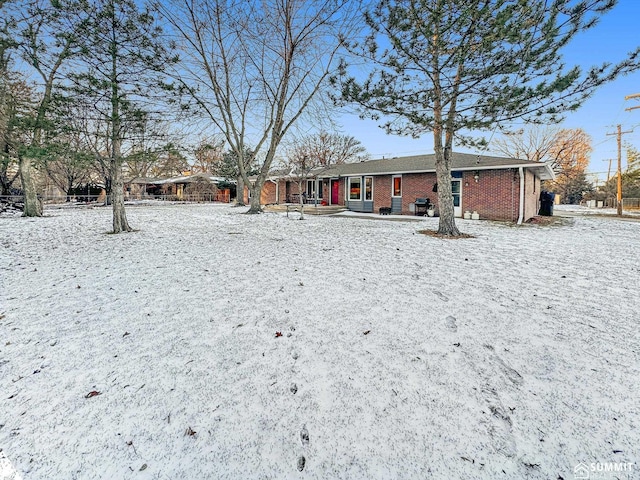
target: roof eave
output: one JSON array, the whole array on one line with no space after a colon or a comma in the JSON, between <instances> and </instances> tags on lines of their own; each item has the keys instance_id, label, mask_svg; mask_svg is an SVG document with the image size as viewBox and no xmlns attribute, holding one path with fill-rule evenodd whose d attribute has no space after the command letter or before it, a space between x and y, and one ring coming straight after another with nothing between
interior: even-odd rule
<instances>
[{"instance_id":1,"label":"roof eave","mask_svg":"<svg viewBox=\"0 0 640 480\"><path fill-rule=\"evenodd\" d=\"M548 163L542 163L538 164L533 163L529 164L486 165L466 166L458 167L452 167L451 171L466 171L489 170L503 170L525 168L539 170L539 176L544 180L555 178L555 174ZM433 173L437 170L434 168L428 168L424 169L416 169L399 171L395 170L383 172L358 172L350 173L334 172L324 175L318 175L318 178L334 178L338 176L366 176L389 175L419 174L422 173Z\"/></svg>"}]
</instances>

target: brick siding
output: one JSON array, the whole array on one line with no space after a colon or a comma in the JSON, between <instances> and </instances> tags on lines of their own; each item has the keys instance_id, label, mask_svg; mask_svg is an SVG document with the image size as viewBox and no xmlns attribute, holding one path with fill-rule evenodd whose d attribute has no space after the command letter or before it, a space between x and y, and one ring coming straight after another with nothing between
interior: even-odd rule
<instances>
[{"instance_id":1,"label":"brick siding","mask_svg":"<svg viewBox=\"0 0 640 480\"><path fill-rule=\"evenodd\" d=\"M479 170L477 183L474 177L475 171L464 171L461 179L461 211L477 211L482 219L498 220L516 222L519 214L520 179L518 169L504 169L502 170ZM438 203L437 192L432 192L437 179L435 173L402 174L402 214L411 215L410 206L417 198L428 198L437 207ZM392 175L378 175L373 177L373 190L374 212L378 212L380 207L390 207L392 195ZM538 198L540 191L540 179L525 169L525 198L524 221L536 215L538 207ZM263 204L286 202L286 180L279 180L278 197L276 199L276 184L267 180L263 189L261 200ZM339 181L339 190L338 205L344 205L347 177L341 177ZM331 199L331 182L324 180L323 185L323 197L328 203ZM289 194L298 194L297 182L290 182Z\"/></svg>"},{"instance_id":2,"label":"brick siding","mask_svg":"<svg viewBox=\"0 0 640 480\"><path fill-rule=\"evenodd\" d=\"M276 184L272 182L267 180L264 185L261 192L261 196L260 200L262 205L277 203L276 192Z\"/></svg>"},{"instance_id":3,"label":"brick siding","mask_svg":"<svg viewBox=\"0 0 640 480\"><path fill-rule=\"evenodd\" d=\"M461 207L463 211L478 212L481 218L496 220L517 221L519 212L520 177L517 169L509 169L507 170L482 170L478 172L479 177L477 183L474 177L474 172L464 172L461 185L462 195Z\"/></svg>"}]
</instances>

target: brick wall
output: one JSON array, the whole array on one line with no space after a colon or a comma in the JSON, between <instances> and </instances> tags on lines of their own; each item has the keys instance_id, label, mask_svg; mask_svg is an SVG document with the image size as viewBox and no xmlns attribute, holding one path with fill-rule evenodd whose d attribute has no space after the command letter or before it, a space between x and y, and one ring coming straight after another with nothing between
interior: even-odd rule
<instances>
[{"instance_id":1,"label":"brick wall","mask_svg":"<svg viewBox=\"0 0 640 480\"><path fill-rule=\"evenodd\" d=\"M345 194L347 186L347 178L338 178L338 201L337 205L345 206ZM330 200L331 193L329 193L329 197L326 197ZM331 185L331 181L330 180L329 185Z\"/></svg>"},{"instance_id":2,"label":"brick wall","mask_svg":"<svg viewBox=\"0 0 640 480\"><path fill-rule=\"evenodd\" d=\"M403 214L413 214L410 210L409 204L414 203L417 198L428 198L433 205L437 205L437 192L433 192L433 188L436 182L436 173L426 173L424 174L406 174L402 176L402 210Z\"/></svg>"},{"instance_id":3,"label":"brick wall","mask_svg":"<svg viewBox=\"0 0 640 480\"><path fill-rule=\"evenodd\" d=\"M517 221L518 217L519 193L519 174L517 169L510 169L506 170L480 170L477 183L473 171L463 173L461 189L462 193L461 207L463 211L478 212L481 218L496 220Z\"/></svg>"},{"instance_id":4,"label":"brick wall","mask_svg":"<svg viewBox=\"0 0 640 480\"><path fill-rule=\"evenodd\" d=\"M299 184L294 181L281 181L281 203L287 203L287 197L286 184L289 183L289 194L290 196L294 195L298 195L300 192ZM289 200L293 200L290 197Z\"/></svg>"},{"instance_id":5,"label":"brick wall","mask_svg":"<svg viewBox=\"0 0 640 480\"><path fill-rule=\"evenodd\" d=\"M474 179L474 171L464 171L461 180L461 204L462 212L468 211L472 212L477 211L482 219L500 220L516 222L518 218L518 210L520 181L518 169L506 170L480 170L478 181ZM437 207L438 202L437 193L432 191L436 181L436 173L423 173L419 174L402 174L402 214L411 214L409 204L415 202L416 198L428 198ZM390 207L392 195L392 175L379 175L373 177L373 190L374 212L378 212L380 207ZM540 180L532 173L525 170L525 210L524 221L537 214ZM276 199L275 184L266 181L261 198L263 203L284 203L286 199L286 181L280 180L278 200ZM339 178L339 205L345 205L345 194L348 178ZM323 184L323 198L329 201L331 196L330 182L326 180ZM290 194L298 193L298 185L294 182L290 182Z\"/></svg>"},{"instance_id":6,"label":"brick wall","mask_svg":"<svg viewBox=\"0 0 640 480\"><path fill-rule=\"evenodd\" d=\"M518 215L519 189L519 176L517 168L507 170L480 170L477 183L474 178L475 171L464 171L461 180L461 205L462 211L477 211L481 218L497 220L517 221ZM411 214L409 204L415 202L416 198L428 198L437 208L438 202L437 192L433 192L433 188L436 182L436 173L426 173L422 174L403 174L402 179L402 214ZM375 177L374 188L375 209L390 203L391 195L391 175ZM534 186L532 173L530 176L531 187L526 191L532 191Z\"/></svg>"},{"instance_id":7,"label":"brick wall","mask_svg":"<svg viewBox=\"0 0 640 480\"><path fill-rule=\"evenodd\" d=\"M276 192L276 184L272 182L267 180L264 184L261 193L261 198L260 200L262 205L277 203Z\"/></svg>"},{"instance_id":8,"label":"brick wall","mask_svg":"<svg viewBox=\"0 0 640 480\"><path fill-rule=\"evenodd\" d=\"M374 202L373 211L378 212L380 207L391 207L392 185L391 176L386 175L384 176L373 176L373 200Z\"/></svg>"},{"instance_id":9,"label":"brick wall","mask_svg":"<svg viewBox=\"0 0 640 480\"><path fill-rule=\"evenodd\" d=\"M264 184L261 192L261 196L260 200L262 205L285 202L286 188L286 183L284 180L280 180L277 188L274 182L267 180ZM244 192L244 201L248 204L249 189L245 185ZM295 192L297 192L297 187L294 183L291 188L295 188ZM275 197L277 193L278 197Z\"/></svg>"}]
</instances>

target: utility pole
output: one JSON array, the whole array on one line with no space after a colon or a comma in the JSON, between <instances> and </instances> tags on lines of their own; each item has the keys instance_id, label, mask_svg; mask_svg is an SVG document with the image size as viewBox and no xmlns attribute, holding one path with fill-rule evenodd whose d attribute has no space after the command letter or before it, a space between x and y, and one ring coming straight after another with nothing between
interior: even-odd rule
<instances>
[{"instance_id":1,"label":"utility pole","mask_svg":"<svg viewBox=\"0 0 640 480\"><path fill-rule=\"evenodd\" d=\"M606 135L616 135L617 137L618 160L617 171L617 215L620 216L622 215L622 194L621 161L621 142L623 134L632 133L632 131L628 131L622 132L620 123L617 126L617 132L613 133L609 133ZM640 96L640 94L637 95Z\"/></svg>"},{"instance_id":2,"label":"utility pole","mask_svg":"<svg viewBox=\"0 0 640 480\"><path fill-rule=\"evenodd\" d=\"M602 161L607 161L609 162L607 174L607 180L606 178L607 183L608 183L610 179L610 175L612 162L613 159L609 158L611 159L604 160Z\"/></svg>"}]
</instances>

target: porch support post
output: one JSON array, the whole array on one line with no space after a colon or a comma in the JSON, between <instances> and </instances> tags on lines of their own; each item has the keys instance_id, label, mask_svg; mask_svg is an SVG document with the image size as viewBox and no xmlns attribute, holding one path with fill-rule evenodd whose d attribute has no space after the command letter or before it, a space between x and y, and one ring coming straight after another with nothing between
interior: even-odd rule
<instances>
[{"instance_id":1,"label":"porch support post","mask_svg":"<svg viewBox=\"0 0 640 480\"><path fill-rule=\"evenodd\" d=\"M519 167L520 190L519 195L519 216L517 221L517 225L521 225L523 221L524 213L524 201L525 197L524 193L525 181L523 167Z\"/></svg>"},{"instance_id":2,"label":"porch support post","mask_svg":"<svg viewBox=\"0 0 640 480\"><path fill-rule=\"evenodd\" d=\"M315 186L314 191L315 189L314 201L314 205L317 209L318 190L318 179L319 178L315 177L314 182L315 182Z\"/></svg>"}]
</instances>

